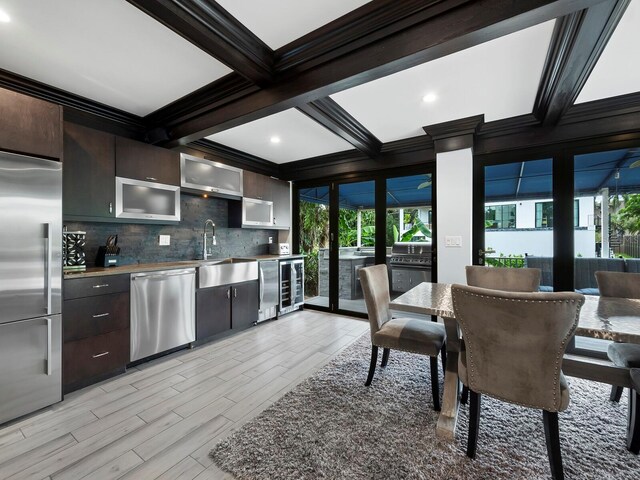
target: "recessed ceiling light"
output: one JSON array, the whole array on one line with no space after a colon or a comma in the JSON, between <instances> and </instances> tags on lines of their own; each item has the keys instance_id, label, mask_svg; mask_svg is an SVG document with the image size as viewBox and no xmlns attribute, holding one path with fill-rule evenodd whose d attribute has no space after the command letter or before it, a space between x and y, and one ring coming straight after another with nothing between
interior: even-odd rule
<instances>
[{"instance_id":1,"label":"recessed ceiling light","mask_svg":"<svg viewBox=\"0 0 640 480\"><path fill-rule=\"evenodd\" d=\"M425 95L424 95L422 99L424 103L431 103L437 100L437 95L434 93L429 93Z\"/></svg>"},{"instance_id":2,"label":"recessed ceiling light","mask_svg":"<svg viewBox=\"0 0 640 480\"><path fill-rule=\"evenodd\" d=\"M6 23L10 22L11 18L10 17L7 13L2 10L0 10L0 22L2 23Z\"/></svg>"},{"instance_id":3,"label":"recessed ceiling light","mask_svg":"<svg viewBox=\"0 0 640 480\"><path fill-rule=\"evenodd\" d=\"M270 139L270 142L274 144L277 144L281 142L281 141L280 137L276 136L272 136Z\"/></svg>"}]
</instances>

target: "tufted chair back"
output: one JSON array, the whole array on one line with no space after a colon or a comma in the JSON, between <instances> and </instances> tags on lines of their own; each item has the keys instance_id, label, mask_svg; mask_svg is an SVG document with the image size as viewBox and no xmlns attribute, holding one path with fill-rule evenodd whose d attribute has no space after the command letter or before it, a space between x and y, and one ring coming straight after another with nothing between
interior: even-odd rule
<instances>
[{"instance_id":1,"label":"tufted chair back","mask_svg":"<svg viewBox=\"0 0 640 480\"><path fill-rule=\"evenodd\" d=\"M467 285L472 286L500 290L516 292L537 292L540 286L541 270L537 268L508 268L496 267L474 266L466 266L466 271Z\"/></svg>"},{"instance_id":2,"label":"tufted chair back","mask_svg":"<svg viewBox=\"0 0 640 480\"><path fill-rule=\"evenodd\" d=\"M584 296L573 292L545 293L527 293L499 291L453 284L452 293L454 311L466 342L466 366L468 387L473 391L486 394L513 403L554 412L564 409L569 402L562 402L560 389L562 360L565 350L577 327L580 309L584 302Z\"/></svg>"},{"instance_id":3,"label":"tufted chair back","mask_svg":"<svg viewBox=\"0 0 640 480\"><path fill-rule=\"evenodd\" d=\"M389 306L390 302L389 283L386 264L381 264L360 269L359 274L361 284L367 309L371 332L372 337L384 324L392 318Z\"/></svg>"},{"instance_id":4,"label":"tufted chair back","mask_svg":"<svg viewBox=\"0 0 640 480\"><path fill-rule=\"evenodd\" d=\"M607 297L616 297L636 299L640 299L640 273L611 272L609 271L597 271L595 274L600 294Z\"/></svg>"}]
</instances>

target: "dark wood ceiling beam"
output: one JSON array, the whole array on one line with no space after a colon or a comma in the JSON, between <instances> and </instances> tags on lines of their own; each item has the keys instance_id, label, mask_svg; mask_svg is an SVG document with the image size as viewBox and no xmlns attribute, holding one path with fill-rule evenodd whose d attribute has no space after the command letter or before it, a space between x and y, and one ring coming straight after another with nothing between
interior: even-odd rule
<instances>
[{"instance_id":1,"label":"dark wood ceiling beam","mask_svg":"<svg viewBox=\"0 0 640 480\"><path fill-rule=\"evenodd\" d=\"M326 62L301 74L209 111L175 126L170 133L170 145L184 144L215 133L307 103L343 90L470 47L560 16L567 15L595 4L600 0L505 0L478 0L467 2L389 36Z\"/></svg>"},{"instance_id":2,"label":"dark wood ceiling beam","mask_svg":"<svg viewBox=\"0 0 640 480\"><path fill-rule=\"evenodd\" d=\"M273 79L273 51L248 29L214 1L210 0L126 0L130 3L195 45L211 55L247 79L258 85L268 85Z\"/></svg>"},{"instance_id":3,"label":"dark wood ceiling beam","mask_svg":"<svg viewBox=\"0 0 640 480\"><path fill-rule=\"evenodd\" d=\"M631 0L607 0L584 10L575 12L558 20L555 26L543 73L534 105L534 115L545 125L555 125L573 103L582 89L630 1Z\"/></svg>"},{"instance_id":4,"label":"dark wood ceiling beam","mask_svg":"<svg viewBox=\"0 0 640 480\"><path fill-rule=\"evenodd\" d=\"M298 107L299 110L332 132L339 136L365 154L372 158L378 156L381 150L382 142L338 104L329 97L326 97Z\"/></svg>"}]
</instances>

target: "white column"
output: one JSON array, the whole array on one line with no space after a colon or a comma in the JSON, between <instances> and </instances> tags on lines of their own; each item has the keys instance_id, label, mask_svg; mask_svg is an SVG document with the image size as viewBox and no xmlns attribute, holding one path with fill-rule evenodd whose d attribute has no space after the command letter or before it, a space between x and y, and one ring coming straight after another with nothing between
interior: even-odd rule
<instances>
[{"instance_id":1,"label":"white column","mask_svg":"<svg viewBox=\"0 0 640 480\"><path fill-rule=\"evenodd\" d=\"M357 247L361 247L362 235L362 230L361 232L362 226L362 212L359 208L357 211Z\"/></svg>"},{"instance_id":2,"label":"white column","mask_svg":"<svg viewBox=\"0 0 640 480\"><path fill-rule=\"evenodd\" d=\"M602 196L601 211L602 216L601 221L601 258L609 258L609 253L610 249L609 244L609 232L610 228L609 221L609 188L603 188L600 192Z\"/></svg>"},{"instance_id":3,"label":"white column","mask_svg":"<svg viewBox=\"0 0 640 480\"><path fill-rule=\"evenodd\" d=\"M471 148L436 154L437 212L436 226L437 240L438 283L459 283L466 284L465 266L472 264L472 220L473 154Z\"/></svg>"},{"instance_id":4,"label":"white column","mask_svg":"<svg viewBox=\"0 0 640 480\"><path fill-rule=\"evenodd\" d=\"M399 208L399 226L398 224L399 232L399 238L401 238L403 233L404 233L405 228L404 223L404 210L403 208Z\"/></svg>"}]
</instances>

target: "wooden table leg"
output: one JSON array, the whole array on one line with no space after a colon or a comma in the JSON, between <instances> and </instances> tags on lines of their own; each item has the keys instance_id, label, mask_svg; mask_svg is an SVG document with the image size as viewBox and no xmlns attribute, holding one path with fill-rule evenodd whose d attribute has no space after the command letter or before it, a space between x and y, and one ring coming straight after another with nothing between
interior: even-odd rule
<instances>
[{"instance_id":1,"label":"wooden table leg","mask_svg":"<svg viewBox=\"0 0 640 480\"><path fill-rule=\"evenodd\" d=\"M454 439L459 403L458 357L460 350L460 337L458 325L455 319L447 318L443 318L447 335L446 348L447 353L446 372L445 376L442 409L437 424L436 433L439 437L453 441Z\"/></svg>"}]
</instances>

